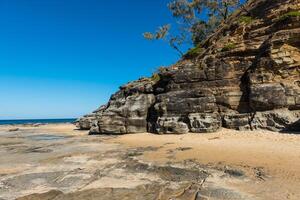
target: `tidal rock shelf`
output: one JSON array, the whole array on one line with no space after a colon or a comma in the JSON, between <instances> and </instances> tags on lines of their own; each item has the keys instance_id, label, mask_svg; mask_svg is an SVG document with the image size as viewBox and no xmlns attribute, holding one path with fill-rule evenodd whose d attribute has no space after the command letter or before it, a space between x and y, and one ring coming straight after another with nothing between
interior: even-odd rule
<instances>
[{"instance_id":1,"label":"tidal rock shelf","mask_svg":"<svg viewBox=\"0 0 300 200\"><path fill-rule=\"evenodd\" d=\"M108 103L94 112L79 119L76 125L81 129L87 129L94 134L120 134L150 132L162 134L169 133L181 133L194 132L199 133L214 132L223 127L231 129L244 130L266 129L274 131L300 131L300 16L292 13L300 13L300 0L257 0L249 2L243 9L233 14L226 23L219 28L212 36L207 39L197 52L202 52L195 55L186 55L178 62L172 66L160 69L158 73L152 78L143 78L120 87L120 90L111 97ZM249 20L243 21L246 16Z\"/></svg>"}]
</instances>

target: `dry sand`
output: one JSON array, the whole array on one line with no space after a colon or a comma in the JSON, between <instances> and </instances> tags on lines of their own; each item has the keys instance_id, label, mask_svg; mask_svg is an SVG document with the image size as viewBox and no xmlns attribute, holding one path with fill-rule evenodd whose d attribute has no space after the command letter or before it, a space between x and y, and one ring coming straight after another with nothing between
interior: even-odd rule
<instances>
[{"instance_id":1,"label":"dry sand","mask_svg":"<svg viewBox=\"0 0 300 200\"><path fill-rule=\"evenodd\" d=\"M168 199L160 188L165 188L176 193L191 183L190 187L174 199L191 199L187 194L199 194L197 199L300 199L300 135L275 133L266 131L242 132L224 129L216 133L207 134L159 135L144 133L119 136L88 136L86 131L78 131L72 124L55 124L36 127L28 126L18 126L19 131L9 132L14 126L0 126L0 199L11 199L35 193L42 193L52 190L58 190L64 192L50 193L43 198L39 198L35 195L23 199L47 199L51 195L57 196L50 199L80 199L108 199L115 199L108 195L119 193L118 199L135 198L142 194L147 195L142 199L153 199L153 195L160 195L155 199ZM200 181L195 179L196 176L203 177ZM107 188L116 188L113 192ZM205 173L199 175L199 171Z\"/></svg>"},{"instance_id":2,"label":"dry sand","mask_svg":"<svg viewBox=\"0 0 300 200\"><path fill-rule=\"evenodd\" d=\"M202 164L218 168L232 167L236 169L241 169L249 176L257 176L260 180L255 185L251 184L240 184L240 188L247 192L260 194L265 193L265 198L274 199L280 198L293 199L300 199L300 135L292 134L283 134L266 131L242 131L242 132L224 129L216 133L208 134L165 135L142 134L134 135L128 135L120 136L112 141L131 147L139 147L148 146L161 147L155 152L147 152L143 155L143 159L148 162L166 163L170 161L181 162L189 159L196 160Z\"/></svg>"}]
</instances>

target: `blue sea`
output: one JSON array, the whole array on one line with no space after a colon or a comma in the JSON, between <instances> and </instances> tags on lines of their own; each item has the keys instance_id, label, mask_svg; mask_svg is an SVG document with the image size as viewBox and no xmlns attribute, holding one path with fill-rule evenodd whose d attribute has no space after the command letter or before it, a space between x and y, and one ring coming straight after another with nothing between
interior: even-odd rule
<instances>
[{"instance_id":1,"label":"blue sea","mask_svg":"<svg viewBox=\"0 0 300 200\"><path fill-rule=\"evenodd\" d=\"M74 118L71 118L67 119L33 119L15 120L0 120L0 125L9 125L26 124L37 124L39 123L44 124L48 124L65 123L72 123L76 121L76 119Z\"/></svg>"}]
</instances>

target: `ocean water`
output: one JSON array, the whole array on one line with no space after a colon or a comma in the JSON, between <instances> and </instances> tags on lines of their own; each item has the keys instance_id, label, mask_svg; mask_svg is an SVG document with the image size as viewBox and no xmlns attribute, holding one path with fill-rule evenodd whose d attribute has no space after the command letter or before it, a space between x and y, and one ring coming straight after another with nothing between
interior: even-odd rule
<instances>
[{"instance_id":1,"label":"ocean water","mask_svg":"<svg viewBox=\"0 0 300 200\"><path fill-rule=\"evenodd\" d=\"M0 120L0 125L8 125L25 124L35 124L39 123L43 124L47 124L64 123L72 123L76 121L76 119L75 118L72 118L68 119L32 119L16 120Z\"/></svg>"}]
</instances>

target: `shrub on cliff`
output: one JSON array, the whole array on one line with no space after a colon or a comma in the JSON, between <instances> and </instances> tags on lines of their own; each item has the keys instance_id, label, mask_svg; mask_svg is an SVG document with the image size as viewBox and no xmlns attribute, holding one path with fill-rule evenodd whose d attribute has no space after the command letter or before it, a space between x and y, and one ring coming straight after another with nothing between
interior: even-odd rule
<instances>
[{"instance_id":1,"label":"shrub on cliff","mask_svg":"<svg viewBox=\"0 0 300 200\"><path fill-rule=\"evenodd\" d=\"M169 43L170 46L174 49L182 56L185 55L181 49L181 45L191 44L197 47L197 46L216 30L216 29L220 24L225 23L229 16L238 8L242 6L245 0L173 0L167 6L178 23L164 25L158 28L154 33L150 32L144 33L144 37L149 40L163 40ZM192 49L187 55L194 54L196 49ZM249 18L243 18L243 20L249 21ZM176 28L175 30L171 29L171 26Z\"/></svg>"},{"instance_id":2,"label":"shrub on cliff","mask_svg":"<svg viewBox=\"0 0 300 200\"><path fill-rule=\"evenodd\" d=\"M193 58L197 56L198 55L203 52L203 47L202 49L201 45L197 45L197 46L190 49L188 51L184 56L186 58Z\"/></svg>"},{"instance_id":3,"label":"shrub on cliff","mask_svg":"<svg viewBox=\"0 0 300 200\"><path fill-rule=\"evenodd\" d=\"M229 51L236 48L236 45L233 43L227 43L222 49L221 51L224 52Z\"/></svg>"},{"instance_id":4,"label":"shrub on cliff","mask_svg":"<svg viewBox=\"0 0 300 200\"><path fill-rule=\"evenodd\" d=\"M250 24L253 20L254 19L250 16L241 16L239 19L239 23L241 23L242 25L242 23L246 24Z\"/></svg>"},{"instance_id":5,"label":"shrub on cliff","mask_svg":"<svg viewBox=\"0 0 300 200\"><path fill-rule=\"evenodd\" d=\"M286 13L279 17L279 19L280 21L285 20L291 17L296 17L300 16L300 11L291 11L287 13Z\"/></svg>"}]
</instances>

